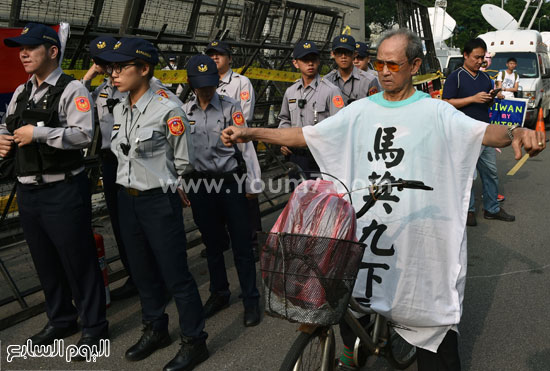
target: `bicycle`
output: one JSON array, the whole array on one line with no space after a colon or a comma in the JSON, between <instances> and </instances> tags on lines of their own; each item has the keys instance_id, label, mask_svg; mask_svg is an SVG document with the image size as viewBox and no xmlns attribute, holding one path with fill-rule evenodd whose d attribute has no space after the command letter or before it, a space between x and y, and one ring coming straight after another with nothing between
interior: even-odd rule
<instances>
[{"instance_id":1,"label":"bicycle","mask_svg":"<svg viewBox=\"0 0 550 371\"><path fill-rule=\"evenodd\" d=\"M405 341L395 330L397 326L369 308L363 307L351 296L363 254L366 245L358 242L304 235L285 233L270 233L262 251L261 268L265 290L266 310L269 314L300 323L299 334L281 364L280 371L318 370L331 371L335 369L335 338L332 326L343 318L357 338L354 347L354 362L358 367L363 367L369 355L384 356L392 366L398 369L407 369L416 359L416 348ZM419 181L408 181L400 179L395 183L369 186L372 197L357 214L365 214L385 192L391 192L392 187L402 190L403 188L433 190ZM338 266L344 262L345 267L329 276L319 260L318 251L326 252L331 244L340 244L329 252L332 265ZM308 293L315 298L297 296L295 286L307 286L308 280L319 281L319 285L308 285L316 287L315 295L311 295L311 286ZM373 316L367 325L363 326L352 312ZM325 302L314 300L319 294ZM339 252L341 256L335 256L335 251ZM308 275L303 272L313 272Z\"/></svg>"}]
</instances>

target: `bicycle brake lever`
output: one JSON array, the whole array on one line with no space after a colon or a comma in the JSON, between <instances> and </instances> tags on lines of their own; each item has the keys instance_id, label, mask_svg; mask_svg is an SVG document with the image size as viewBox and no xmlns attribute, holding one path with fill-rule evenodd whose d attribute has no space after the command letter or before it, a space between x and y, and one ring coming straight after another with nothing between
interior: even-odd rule
<instances>
[{"instance_id":1,"label":"bicycle brake lever","mask_svg":"<svg viewBox=\"0 0 550 371\"><path fill-rule=\"evenodd\" d=\"M428 190L430 191L434 189L433 188L424 184L422 181L406 180L399 179L398 183L402 183L401 184L397 186L398 190L402 192L403 188L415 189Z\"/></svg>"}]
</instances>

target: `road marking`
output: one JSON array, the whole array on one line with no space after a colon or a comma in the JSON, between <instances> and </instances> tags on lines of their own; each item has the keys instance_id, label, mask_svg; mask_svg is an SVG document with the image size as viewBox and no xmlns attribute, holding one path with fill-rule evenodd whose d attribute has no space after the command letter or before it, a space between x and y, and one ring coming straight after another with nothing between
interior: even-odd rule
<instances>
[{"instance_id":1,"label":"road marking","mask_svg":"<svg viewBox=\"0 0 550 371\"><path fill-rule=\"evenodd\" d=\"M529 154L525 154L522 159L518 161L516 165L507 173L508 176L512 176L516 174L516 173L524 164L529 158Z\"/></svg>"}]
</instances>

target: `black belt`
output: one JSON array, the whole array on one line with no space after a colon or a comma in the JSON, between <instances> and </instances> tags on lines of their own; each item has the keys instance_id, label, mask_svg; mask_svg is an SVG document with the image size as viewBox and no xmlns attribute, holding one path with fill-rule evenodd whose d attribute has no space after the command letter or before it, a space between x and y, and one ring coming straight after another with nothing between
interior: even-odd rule
<instances>
[{"instance_id":1,"label":"black belt","mask_svg":"<svg viewBox=\"0 0 550 371\"><path fill-rule=\"evenodd\" d=\"M155 195L165 193L161 187L157 188L146 190L141 191L133 188L127 187L128 188L123 188L128 195L136 197L150 195Z\"/></svg>"}]
</instances>

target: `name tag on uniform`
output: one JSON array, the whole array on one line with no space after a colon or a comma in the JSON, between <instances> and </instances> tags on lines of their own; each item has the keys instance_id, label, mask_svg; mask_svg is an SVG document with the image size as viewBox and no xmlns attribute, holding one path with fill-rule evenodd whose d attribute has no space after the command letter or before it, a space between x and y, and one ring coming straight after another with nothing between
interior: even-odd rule
<instances>
[{"instance_id":1,"label":"name tag on uniform","mask_svg":"<svg viewBox=\"0 0 550 371\"><path fill-rule=\"evenodd\" d=\"M114 124L112 129L115 130L119 130L120 128L120 124Z\"/></svg>"},{"instance_id":2,"label":"name tag on uniform","mask_svg":"<svg viewBox=\"0 0 550 371\"><path fill-rule=\"evenodd\" d=\"M296 99L289 99L289 101L287 102L292 103L296 103Z\"/></svg>"},{"instance_id":3,"label":"name tag on uniform","mask_svg":"<svg viewBox=\"0 0 550 371\"><path fill-rule=\"evenodd\" d=\"M100 93L99 96L101 98L108 98L108 94L106 93Z\"/></svg>"}]
</instances>

